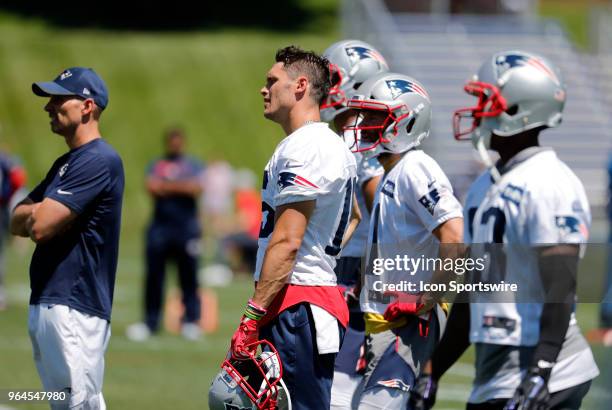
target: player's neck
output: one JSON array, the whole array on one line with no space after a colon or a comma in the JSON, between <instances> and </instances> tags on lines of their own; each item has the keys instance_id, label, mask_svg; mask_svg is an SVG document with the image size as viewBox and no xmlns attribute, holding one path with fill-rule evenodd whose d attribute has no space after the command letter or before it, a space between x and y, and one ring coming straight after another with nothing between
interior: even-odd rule
<instances>
[{"instance_id":1,"label":"player's neck","mask_svg":"<svg viewBox=\"0 0 612 410\"><path fill-rule=\"evenodd\" d=\"M65 136L66 143L70 149L74 149L79 147L90 142L95 139L100 138L100 134L97 122L90 122L92 123L82 124L75 130L74 134Z\"/></svg>"},{"instance_id":2,"label":"player's neck","mask_svg":"<svg viewBox=\"0 0 612 410\"><path fill-rule=\"evenodd\" d=\"M303 126L313 122L320 122L320 114L318 106L313 106L308 108L296 107L289 113L287 121L283 124L281 124L286 134L289 135L295 131Z\"/></svg>"},{"instance_id":3,"label":"player's neck","mask_svg":"<svg viewBox=\"0 0 612 410\"><path fill-rule=\"evenodd\" d=\"M534 129L509 137L502 137L495 135L492 136L491 143L491 148L496 151L497 151L500 156L500 165L503 166L518 153L530 147L539 146L539 129Z\"/></svg>"},{"instance_id":4,"label":"player's neck","mask_svg":"<svg viewBox=\"0 0 612 410\"><path fill-rule=\"evenodd\" d=\"M503 149L499 148L498 152L500 156L500 161L499 165L503 166L506 164L514 157L519 153L528 148L535 147L539 146L537 139L533 141L525 141L525 143L512 146L504 147Z\"/></svg>"},{"instance_id":5,"label":"player's neck","mask_svg":"<svg viewBox=\"0 0 612 410\"><path fill-rule=\"evenodd\" d=\"M403 154L382 153L384 154L380 154L377 158L379 162L384 169L386 174L387 173L403 158L404 154Z\"/></svg>"}]
</instances>

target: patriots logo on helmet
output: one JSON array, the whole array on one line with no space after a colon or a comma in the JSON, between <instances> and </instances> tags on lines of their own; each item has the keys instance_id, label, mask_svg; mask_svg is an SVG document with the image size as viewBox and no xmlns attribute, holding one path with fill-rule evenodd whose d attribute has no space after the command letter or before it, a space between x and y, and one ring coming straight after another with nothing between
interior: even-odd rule
<instances>
[{"instance_id":1,"label":"patriots logo on helmet","mask_svg":"<svg viewBox=\"0 0 612 410\"><path fill-rule=\"evenodd\" d=\"M420 95L429 100L429 97L427 93L422 87L415 83L404 80L387 80L386 83L389 89L394 100L403 94L410 92L416 93Z\"/></svg>"},{"instance_id":2,"label":"patriots logo on helmet","mask_svg":"<svg viewBox=\"0 0 612 410\"><path fill-rule=\"evenodd\" d=\"M387 63L380 53L374 50L369 48L358 46L344 48L346 53L350 60L353 65L360 60L371 58L381 63L386 67Z\"/></svg>"},{"instance_id":3,"label":"patriots logo on helmet","mask_svg":"<svg viewBox=\"0 0 612 410\"><path fill-rule=\"evenodd\" d=\"M560 80L552 69L548 67L548 65L539 58L521 54L507 54L505 55L499 55L495 60L496 68L497 66L498 77L500 76L510 69L515 67L524 66L530 66L542 72L550 78L556 85L560 85Z\"/></svg>"},{"instance_id":4,"label":"patriots logo on helmet","mask_svg":"<svg viewBox=\"0 0 612 410\"><path fill-rule=\"evenodd\" d=\"M318 188L317 186L306 179L294 173L288 172L281 172L279 175L278 182L281 192L285 188L292 185L297 185L305 187L314 188Z\"/></svg>"}]
</instances>

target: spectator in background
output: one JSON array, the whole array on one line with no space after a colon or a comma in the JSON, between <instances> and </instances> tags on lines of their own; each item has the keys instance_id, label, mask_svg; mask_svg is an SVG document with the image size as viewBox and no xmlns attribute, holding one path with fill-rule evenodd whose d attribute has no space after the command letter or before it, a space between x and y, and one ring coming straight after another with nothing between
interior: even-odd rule
<instances>
[{"instance_id":1,"label":"spectator in background","mask_svg":"<svg viewBox=\"0 0 612 410\"><path fill-rule=\"evenodd\" d=\"M222 159L214 159L208 163L206 169L203 174L203 183L206 189L202 197L204 219L211 235L216 239L223 237L231 228L231 212L233 207L232 200L234 185L234 171L231 165L226 161Z\"/></svg>"},{"instance_id":2,"label":"spectator in background","mask_svg":"<svg viewBox=\"0 0 612 410\"><path fill-rule=\"evenodd\" d=\"M600 308L600 317L601 327L605 333L612 332L612 256L608 250L607 271L604 300ZM609 231L608 246L612 248L612 157L608 165L608 209ZM604 333L604 344L606 338Z\"/></svg>"},{"instance_id":3,"label":"spectator in background","mask_svg":"<svg viewBox=\"0 0 612 410\"><path fill-rule=\"evenodd\" d=\"M147 231L146 244L146 263L144 323L137 323L128 327L127 334L128 338L135 341L144 341L159 330L165 275L166 261L173 260L177 263L179 281L182 292L182 300L185 310L181 332L186 339L197 340L202 336L198 323L200 318L200 303L197 277L201 230L198 218L198 200L203 190L203 165L198 161L184 154L186 136L181 129L170 129L164 138L166 152L163 157L152 162L148 169L146 187L154 202L154 212L152 221Z\"/></svg>"},{"instance_id":4,"label":"spectator in background","mask_svg":"<svg viewBox=\"0 0 612 410\"><path fill-rule=\"evenodd\" d=\"M6 309L7 305L7 300L4 288L5 266L4 252L5 250L5 242L9 227L11 204L14 204L13 198L17 192L25 186L26 180L26 173L18 158L10 155L5 152L0 152L0 311Z\"/></svg>"},{"instance_id":5,"label":"spectator in background","mask_svg":"<svg viewBox=\"0 0 612 410\"><path fill-rule=\"evenodd\" d=\"M223 261L227 261L234 272L245 272L250 275L255 269L259 232L261 224L261 197L256 185L256 176L250 169L239 169L234 174L234 207L235 213L234 222L234 227L231 233L224 237L221 248Z\"/></svg>"}]
</instances>

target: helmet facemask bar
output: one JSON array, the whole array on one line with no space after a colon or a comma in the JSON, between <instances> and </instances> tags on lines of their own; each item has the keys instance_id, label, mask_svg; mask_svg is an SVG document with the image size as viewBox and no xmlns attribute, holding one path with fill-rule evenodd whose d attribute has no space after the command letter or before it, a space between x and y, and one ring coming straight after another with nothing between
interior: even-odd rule
<instances>
[{"instance_id":1,"label":"helmet facemask bar","mask_svg":"<svg viewBox=\"0 0 612 410\"><path fill-rule=\"evenodd\" d=\"M341 88L342 83L343 85L344 77L340 69L337 65L330 63L329 67L330 75L330 81L331 85L329 90L328 95L325 100L321 103L320 108L322 110L331 108L336 109L343 107L345 107L346 101L346 96L345 92Z\"/></svg>"},{"instance_id":2,"label":"helmet facemask bar","mask_svg":"<svg viewBox=\"0 0 612 410\"><path fill-rule=\"evenodd\" d=\"M253 364L252 368L256 370L257 374L249 376L248 381L237 368L241 365L243 361L233 362L227 358L222 364L222 367L245 393L254 404L258 410L272 410L276 408L279 389L278 385L281 381L283 372L279 354L272 344L265 340L261 340L247 345L245 350L250 357L249 361ZM270 378L269 373L265 369L271 366L271 362L278 366L278 377ZM265 346L269 348L271 354L265 357L257 357L257 348ZM258 379L254 387L251 377ZM259 383L261 387L257 386Z\"/></svg>"},{"instance_id":3,"label":"helmet facemask bar","mask_svg":"<svg viewBox=\"0 0 612 410\"><path fill-rule=\"evenodd\" d=\"M397 136L398 131L397 127L399 122L411 114L410 110L406 110L405 105L401 105L393 107L381 102L368 100L358 100L354 99L348 101L348 107L359 111L360 113L353 126L348 126L343 129L346 131L353 131L354 142L347 141L350 145L352 152L361 152L373 150L380 144L386 144L392 141L384 136L393 124L392 133ZM363 120L367 111L386 112L386 116L379 124L369 125L363 125ZM399 116L396 116L396 112L403 113ZM376 138L371 136L376 131Z\"/></svg>"},{"instance_id":4,"label":"helmet facemask bar","mask_svg":"<svg viewBox=\"0 0 612 410\"><path fill-rule=\"evenodd\" d=\"M477 81L471 81L464 86L464 90L469 94L476 96L478 99L477 105L472 107L462 108L455 111L453 117L453 126L454 136L456 140L469 140L471 135L480 125L482 118L491 117L497 117L507 110L507 103L499 88L491 84ZM461 124L463 118L474 118L469 127L462 128Z\"/></svg>"}]
</instances>

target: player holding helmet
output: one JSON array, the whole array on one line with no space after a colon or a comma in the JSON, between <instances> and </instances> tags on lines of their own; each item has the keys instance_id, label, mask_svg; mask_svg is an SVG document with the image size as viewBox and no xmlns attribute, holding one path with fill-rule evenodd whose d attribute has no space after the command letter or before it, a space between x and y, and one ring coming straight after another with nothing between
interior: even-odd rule
<instances>
[{"instance_id":1,"label":"player holding helmet","mask_svg":"<svg viewBox=\"0 0 612 410\"><path fill-rule=\"evenodd\" d=\"M222 363L221 369L215 377L209 390L209 410L247 409L268 410L292 410L290 394L282 378L283 370L280 356L272 344L266 341L257 341L250 346L253 352L249 354L247 359L238 361L227 359Z\"/></svg>"},{"instance_id":2,"label":"player holding helmet","mask_svg":"<svg viewBox=\"0 0 612 410\"><path fill-rule=\"evenodd\" d=\"M487 149L498 151L500 159L493 169L482 174L471 186L465 203L465 217L468 222L464 241L472 246L472 252L481 245L496 250L492 255L490 276L503 274L505 281L519 284L518 291L502 304L491 294L470 294L471 304L455 304L450 315L446 333L432 360L432 374L413 397L419 408L431 408L435 399L435 383L472 342L476 348L476 376L467 409L578 409L598 370L589 347L579 330L574 314L577 270L580 248L586 243L591 219L588 201L582 184L572 171L557 157L552 149L539 146L538 135L544 129L560 125L566 97L565 85L558 69L544 57L521 51L498 52L484 62L474 80L467 83L464 90L478 98L477 106L455 111L455 138L471 135L473 144L489 164ZM462 130L461 123L464 118L471 120L470 126Z\"/></svg>"},{"instance_id":3,"label":"player holding helmet","mask_svg":"<svg viewBox=\"0 0 612 410\"><path fill-rule=\"evenodd\" d=\"M358 89L355 97L348 102L348 107L359 111L361 120L345 130L354 132L351 144L354 151L377 157L385 172L376 192L367 245L367 268L360 297L361 309L365 312L366 350L366 370L359 401L359 409L406 408L409 391L423 364L429 357L442 331L445 315L441 308L418 293L389 293L380 288L380 284L398 284L407 279L416 282L428 279L432 272L419 270L412 276L397 268L374 273L372 266L376 259L385 260L397 258L446 257L448 249L440 243L457 243L461 241L463 224L461 206L454 196L448 179L434 160L422 151L415 149L430 133L431 103L426 91L416 80L401 74L383 73L367 80Z\"/></svg>"},{"instance_id":4,"label":"player holding helmet","mask_svg":"<svg viewBox=\"0 0 612 410\"><path fill-rule=\"evenodd\" d=\"M363 367L362 353L365 339L363 315L359 308L358 295L361 279L361 265L365 252L370 214L375 192L383 170L376 158L366 158L360 153L354 153L357 165L357 185L355 191L358 206L363 216L363 222L357 228L347 246L343 249L335 271L338 276L338 283L344 290L350 312L349 324L344 339L342 347L336 359L331 401L331 408L345 409L350 407L358 385L362 378L361 372ZM330 61L331 85L328 97L321 106L321 115L323 120L333 123L336 130L341 134L346 126L355 123L357 112L348 108L347 103L355 94L358 87L366 80L377 74L388 71L388 65L379 52L367 43L356 40L344 40L332 44L322 55Z\"/></svg>"},{"instance_id":5,"label":"player holding helmet","mask_svg":"<svg viewBox=\"0 0 612 410\"><path fill-rule=\"evenodd\" d=\"M284 368L283 379L290 393L294 409L329 408L334 363L348 320L348 312L344 299L337 286L334 268L350 215L355 175L355 161L347 147L320 119L319 106L329 90L329 64L326 59L292 46L277 51L275 63L267 73L266 84L261 91L264 101L264 117L279 123L287 135L278 145L264 171L262 194L262 218L255 276L256 290L232 339L231 354L234 360L249 359L253 353L252 342L264 338L275 346Z\"/></svg>"}]
</instances>

